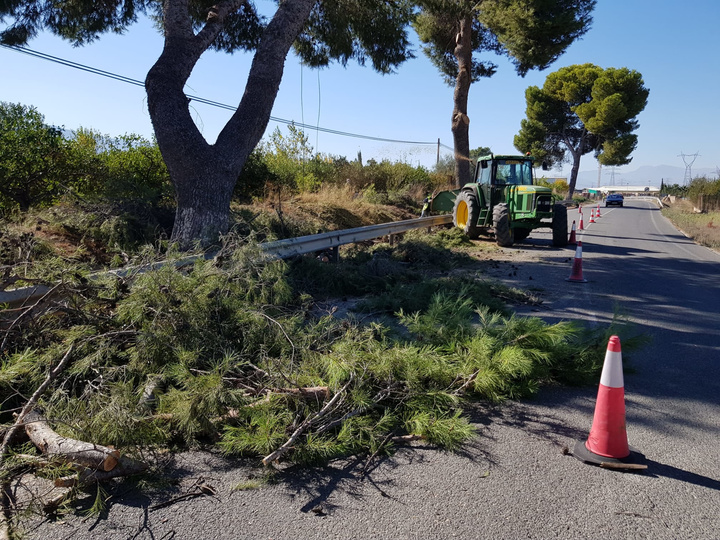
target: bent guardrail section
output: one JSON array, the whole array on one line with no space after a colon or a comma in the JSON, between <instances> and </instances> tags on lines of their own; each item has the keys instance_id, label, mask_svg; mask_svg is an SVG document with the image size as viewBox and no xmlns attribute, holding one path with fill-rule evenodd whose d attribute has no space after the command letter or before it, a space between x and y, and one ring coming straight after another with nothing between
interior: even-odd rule
<instances>
[{"instance_id":1,"label":"bent guardrail section","mask_svg":"<svg viewBox=\"0 0 720 540\"><path fill-rule=\"evenodd\" d=\"M336 249L340 246L364 241L405 232L409 230L448 224L452 222L452 215L441 215L368 226L299 237L260 244L261 249L269 259L282 259L319 251ZM6 291L0 291L0 304L6 304L12 307L18 306L30 301L38 299L51 292L53 288L43 285L38 285ZM140 267L111 270L103 273L110 273L121 276L127 275L131 272L144 272L161 266L169 262L158 262L144 267ZM191 256L172 263L178 266L187 265L202 257L211 258L213 254Z\"/></svg>"}]
</instances>

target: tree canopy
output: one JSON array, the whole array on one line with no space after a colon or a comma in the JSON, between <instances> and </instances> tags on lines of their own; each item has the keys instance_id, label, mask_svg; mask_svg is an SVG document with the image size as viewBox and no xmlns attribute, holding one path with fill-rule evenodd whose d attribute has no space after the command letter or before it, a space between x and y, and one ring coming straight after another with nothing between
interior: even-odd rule
<instances>
[{"instance_id":1,"label":"tree canopy","mask_svg":"<svg viewBox=\"0 0 720 540\"><path fill-rule=\"evenodd\" d=\"M344 64L351 60L364 64L369 61L376 70L387 74L411 56L407 31L414 4L408 1L383 2L379 0L287 0L279 2L274 13L269 19L260 14L252 2L244 0L224 0L211 5L195 0L121 0L56 2L8 0L0 3L0 43L24 45L41 31L47 30L78 45L89 44L105 32L122 32L142 16L153 17L164 36L164 49L145 79L149 111L158 144L168 169L175 190L177 209L172 239L185 248L198 241L206 245L227 230L231 195L243 165L264 133L282 77L286 56L292 46L304 62L317 68L335 61ZM183 87L201 56L208 48L231 52L239 50L255 51L242 100L213 145L209 144L193 121Z\"/></svg>"},{"instance_id":2,"label":"tree canopy","mask_svg":"<svg viewBox=\"0 0 720 540\"><path fill-rule=\"evenodd\" d=\"M464 0L460 1L440 0L419 0L422 10L415 20L414 25L423 45L423 50L448 84L455 86L454 105L451 122L455 146L456 168L456 180L459 186L470 181L468 96L470 85L481 78L493 76L499 66L479 57L486 52L507 56L515 66L517 73L523 77L530 69L545 69L563 53L569 45L588 31L596 0Z\"/></svg>"},{"instance_id":3,"label":"tree canopy","mask_svg":"<svg viewBox=\"0 0 720 540\"><path fill-rule=\"evenodd\" d=\"M63 141L60 129L44 124L44 117L33 107L4 102L0 102L0 209L7 209L15 205L22 211L26 211L32 204L40 205L52 201L57 194L59 189L57 169L61 167L63 158Z\"/></svg>"},{"instance_id":4,"label":"tree canopy","mask_svg":"<svg viewBox=\"0 0 720 540\"><path fill-rule=\"evenodd\" d=\"M569 195L574 191L581 157L592 151L602 165L623 165L632 161L630 155L637 146L637 135L633 133L639 126L637 117L647 104L649 90L645 87L641 74L627 68L610 68L604 69L589 63L562 68L548 76L542 88L532 86L526 89L526 118L522 120L520 130L514 141L516 148L523 152L529 152L551 164L572 160Z\"/></svg>"}]
</instances>

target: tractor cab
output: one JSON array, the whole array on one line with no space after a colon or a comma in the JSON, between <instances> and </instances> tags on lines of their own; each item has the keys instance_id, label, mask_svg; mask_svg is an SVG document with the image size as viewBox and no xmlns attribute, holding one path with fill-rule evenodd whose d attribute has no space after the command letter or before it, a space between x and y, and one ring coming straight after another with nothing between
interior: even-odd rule
<instances>
[{"instance_id":1,"label":"tractor cab","mask_svg":"<svg viewBox=\"0 0 720 540\"><path fill-rule=\"evenodd\" d=\"M497 156L489 155L478 159L475 169L475 179L483 193L483 198L487 206L491 207L497 204L507 202L507 186L533 186L533 168L534 158L528 156L524 157L516 156Z\"/></svg>"}]
</instances>

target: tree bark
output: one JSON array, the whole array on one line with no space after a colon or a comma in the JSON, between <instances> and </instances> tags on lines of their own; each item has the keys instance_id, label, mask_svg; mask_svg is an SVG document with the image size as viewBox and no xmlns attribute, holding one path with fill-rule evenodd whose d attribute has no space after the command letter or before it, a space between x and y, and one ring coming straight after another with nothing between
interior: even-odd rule
<instances>
[{"instance_id":1,"label":"tree bark","mask_svg":"<svg viewBox=\"0 0 720 540\"><path fill-rule=\"evenodd\" d=\"M164 7L165 41L162 53L147 75L146 84L149 112L159 147L169 171L177 199L176 218L171 239L185 249L191 248L197 240L203 246L209 245L228 229L230 202L237 178L247 158L261 138L267 125L282 77L285 59L292 44L302 29L316 0L286 0L281 3L265 31L254 57L243 96L237 109L219 135L215 144L211 145L206 141L193 121L183 89L196 63L221 31L225 14L240 9L244 2L240 0L221 2L214 6L205 25L197 35L193 33L186 0L166 0Z\"/></svg>"},{"instance_id":2,"label":"tree bark","mask_svg":"<svg viewBox=\"0 0 720 540\"><path fill-rule=\"evenodd\" d=\"M569 138L565 138L565 143L571 153L573 161L570 175L568 197L572 198L576 186L580 163L582 155L582 150L585 144L587 134L585 131L577 144L577 147L573 146Z\"/></svg>"},{"instance_id":3,"label":"tree bark","mask_svg":"<svg viewBox=\"0 0 720 540\"><path fill-rule=\"evenodd\" d=\"M121 455L119 451L108 447L64 437L52 430L45 419L35 411L30 411L25 417L25 431L32 442L46 455L61 459L66 462L78 465L84 470L80 471L82 482L86 482L141 473L147 468L145 464Z\"/></svg>"},{"instance_id":4,"label":"tree bark","mask_svg":"<svg viewBox=\"0 0 720 540\"><path fill-rule=\"evenodd\" d=\"M472 15L468 14L461 19L459 32L456 39L456 45L454 53L458 63L458 73L454 93L454 105L451 123L451 129L453 134L455 157L455 171L456 187L460 188L471 181L469 151L470 153L469 136L469 118L467 114L467 107L471 78L472 46Z\"/></svg>"}]
</instances>

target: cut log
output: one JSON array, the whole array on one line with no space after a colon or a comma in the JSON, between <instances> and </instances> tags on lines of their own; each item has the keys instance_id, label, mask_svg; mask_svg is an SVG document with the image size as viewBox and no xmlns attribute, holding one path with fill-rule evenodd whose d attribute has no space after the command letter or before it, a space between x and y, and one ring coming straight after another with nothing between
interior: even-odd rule
<instances>
[{"instance_id":1,"label":"cut log","mask_svg":"<svg viewBox=\"0 0 720 540\"><path fill-rule=\"evenodd\" d=\"M140 473L147 469L147 465L122 455L117 449L64 437L55 432L38 412L32 410L25 417L25 430L31 440L46 456L79 466L81 483L91 482L121 476L125 476Z\"/></svg>"}]
</instances>

